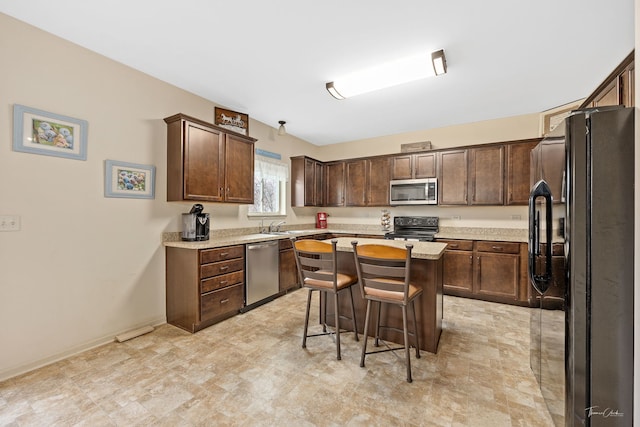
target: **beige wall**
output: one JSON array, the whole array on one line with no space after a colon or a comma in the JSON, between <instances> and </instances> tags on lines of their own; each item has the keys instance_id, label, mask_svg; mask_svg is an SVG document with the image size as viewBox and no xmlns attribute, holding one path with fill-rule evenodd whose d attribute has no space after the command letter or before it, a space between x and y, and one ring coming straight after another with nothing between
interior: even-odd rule
<instances>
[{"instance_id":1,"label":"beige wall","mask_svg":"<svg viewBox=\"0 0 640 427\"><path fill-rule=\"evenodd\" d=\"M396 153L401 152L401 144L414 142L431 141L433 149L440 149L458 146L532 138L538 137L540 133L539 128L539 113L460 125L419 131L354 141L322 147L321 152L323 158L318 160L331 160L341 158L361 157L365 155L378 155Z\"/></svg>"},{"instance_id":2,"label":"beige wall","mask_svg":"<svg viewBox=\"0 0 640 427\"><path fill-rule=\"evenodd\" d=\"M0 215L20 215L21 231L0 233L0 379L113 338L116 334L144 325L165 322L164 257L161 236L162 231L178 231L180 213L188 211L192 203L166 203L166 128L163 118L180 112L209 121L213 120L213 103L0 14L0 139ZM83 161L16 152L12 150L13 104L20 104L88 121L88 159ZM155 200L104 198L104 163L107 159L157 166ZM250 122L251 135L259 139L256 147L283 154L283 158L302 152L315 153L316 147L288 135L279 137L272 128L255 121ZM212 214L214 228L258 225L246 219L246 207L207 204L206 210ZM291 211L288 222L307 221L304 210L302 219Z\"/></svg>"}]
</instances>

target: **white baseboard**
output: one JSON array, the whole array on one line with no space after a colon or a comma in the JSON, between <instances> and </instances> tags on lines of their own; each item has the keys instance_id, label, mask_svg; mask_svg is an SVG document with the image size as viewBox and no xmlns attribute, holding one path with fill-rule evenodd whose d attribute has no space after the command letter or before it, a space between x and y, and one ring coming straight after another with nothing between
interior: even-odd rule
<instances>
[{"instance_id":1,"label":"white baseboard","mask_svg":"<svg viewBox=\"0 0 640 427\"><path fill-rule=\"evenodd\" d=\"M120 334L126 333L134 329L149 326L157 327L166 323L166 318L156 318L156 319L136 325L121 331L117 331L104 336L73 347L59 353L18 366L0 371L0 382L51 364L65 359L95 348L115 341L115 337Z\"/></svg>"}]
</instances>

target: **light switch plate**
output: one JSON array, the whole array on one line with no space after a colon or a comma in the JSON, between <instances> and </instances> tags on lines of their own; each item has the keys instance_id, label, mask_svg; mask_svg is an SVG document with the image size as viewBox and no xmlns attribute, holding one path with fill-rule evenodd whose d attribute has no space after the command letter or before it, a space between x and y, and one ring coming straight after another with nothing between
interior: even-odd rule
<instances>
[{"instance_id":1,"label":"light switch plate","mask_svg":"<svg viewBox=\"0 0 640 427\"><path fill-rule=\"evenodd\" d=\"M20 231L20 216L16 215L0 215L0 231Z\"/></svg>"}]
</instances>

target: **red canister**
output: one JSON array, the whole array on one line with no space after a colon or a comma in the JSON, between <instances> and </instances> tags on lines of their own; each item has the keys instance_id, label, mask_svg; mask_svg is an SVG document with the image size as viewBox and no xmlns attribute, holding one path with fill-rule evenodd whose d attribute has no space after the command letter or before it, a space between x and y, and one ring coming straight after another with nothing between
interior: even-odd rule
<instances>
[{"instance_id":1,"label":"red canister","mask_svg":"<svg viewBox=\"0 0 640 427\"><path fill-rule=\"evenodd\" d=\"M327 227L327 218L328 216L326 212L319 212L317 213L316 224L316 228L322 229L326 229Z\"/></svg>"}]
</instances>

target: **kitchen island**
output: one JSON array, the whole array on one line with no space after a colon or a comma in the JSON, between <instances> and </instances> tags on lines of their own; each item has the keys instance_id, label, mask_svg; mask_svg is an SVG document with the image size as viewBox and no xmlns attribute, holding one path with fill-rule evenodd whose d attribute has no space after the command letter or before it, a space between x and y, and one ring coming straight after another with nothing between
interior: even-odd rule
<instances>
[{"instance_id":1,"label":"kitchen island","mask_svg":"<svg viewBox=\"0 0 640 427\"><path fill-rule=\"evenodd\" d=\"M428 242L410 242L380 239L343 237L337 238L338 262L339 271L356 275L355 261L351 242L357 241L359 245L372 244L380 244L403 248L408 243L412 243L411 282L423 288L423 294L415 302L416 315L420 334L420 349L436 354L442 329L443 307L443 295L442 278L443 266L442 255L446 247L446 243ZM402 312L400 307L386 305L381 311L381 325L391 326L399 330L387 329L381 331L381 338L399 344L403 344L402 327ZM354 303L355 307L358 332L363 334L366 311L366 303L357 284L357 289L353 289ZM347 314L351 312L350 303L348 297L340 297L340 311ZM328 302L329 312L333 306L333 296L329 294L326 300L321 297L320 306L321 317L324 317L324 304ZM343 329L349 330L352 323L345 321L340 323ZM334 326L333 316L327 316L326 324ZM374 335L374 325L370 326L369 336Z\"/></svg>"}]
</instances>

